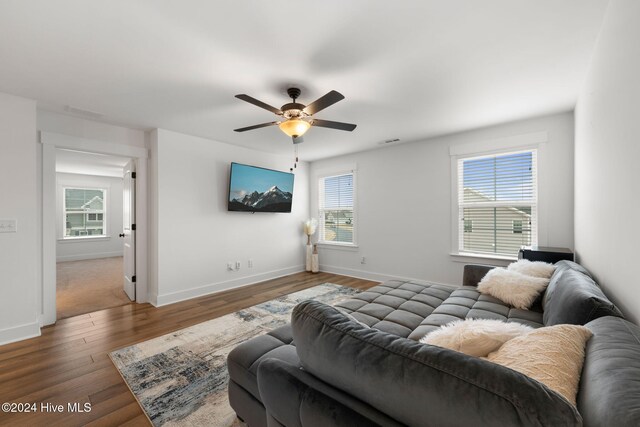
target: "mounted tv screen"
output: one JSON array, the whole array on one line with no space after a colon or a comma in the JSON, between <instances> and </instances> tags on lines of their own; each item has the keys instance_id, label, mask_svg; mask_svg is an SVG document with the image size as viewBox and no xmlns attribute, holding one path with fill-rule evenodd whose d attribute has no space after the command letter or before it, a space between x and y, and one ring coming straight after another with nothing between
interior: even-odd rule
<instances>
[{"instance_id":1,"label":"mounted tv screen","mask_svg":"<svg viewBox=\"0 0 640 427\"><path fill-rule=\"evenodd\" d=\"M235 163L231 163L228 207L228 211L267 212L291 212L293 191L294 174L247 165Z\"/></svg>"}]
</instances>

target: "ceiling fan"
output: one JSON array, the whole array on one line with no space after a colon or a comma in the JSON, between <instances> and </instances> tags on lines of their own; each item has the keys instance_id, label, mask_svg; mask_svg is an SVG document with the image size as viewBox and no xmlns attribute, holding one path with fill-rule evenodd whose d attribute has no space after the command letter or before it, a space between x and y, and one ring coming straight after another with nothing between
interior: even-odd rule
<instances>
[{"instance_id":1,"label":"ceiling fan","mask_svg":"<svg viewBox=\"0 0 640 427\"><path fill-rule=\"evenodd\" d=\"M324 120L312 118L314 114L336 103L345 98L342 94L333 90L308 105L297 103L296 100L301 95L301 89L293 87L286 90L288 94L294 102L284 104L280 109L274 107L245 94L236 95L235 97L269 111L279 116L281 116L282 120L264 123L237 129L234 130L237 132L242 132L269 126L278 125L281 130L293 139L293 143L296 144L303 142L302 135L312 126L322 127L346 131L353 131L357 125L347 123Z\"/></svg>"}]
</instances>

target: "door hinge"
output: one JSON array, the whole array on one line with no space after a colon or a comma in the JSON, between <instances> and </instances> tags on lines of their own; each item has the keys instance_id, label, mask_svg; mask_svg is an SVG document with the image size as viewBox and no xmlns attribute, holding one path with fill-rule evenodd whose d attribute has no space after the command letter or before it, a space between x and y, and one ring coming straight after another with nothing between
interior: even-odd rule
<instances>
[{"instance_id":1,"label":"door hinge","mask_svg":"<svg viewBox=\"0 0 640 427\"><path fill-rule=\"evenodd\" d=\"M131 277L133 278L131 279L133 283L134 282L135 284L136 280L136 276L135 275Z\"/></svg>"},{"instance_id":2,"label":"door hinge","mask_svg":"<svg viewBox=\"0 0 640 427\"><path fill-rule=\"evenodd\" d=\"M131 174L131 178L134 179L136 179L136 172L132 172Z\"/></svg>"},{"instance_id":3,"label":"door hinge","mask_svg":"<svg viewBox=\"0 0 640 427\"><path fill-rule=\"evenodd\" d=\"M132 224L131 226L131 230L134 231L136 230L136 224Z\"/></svg>"}]
</instances>

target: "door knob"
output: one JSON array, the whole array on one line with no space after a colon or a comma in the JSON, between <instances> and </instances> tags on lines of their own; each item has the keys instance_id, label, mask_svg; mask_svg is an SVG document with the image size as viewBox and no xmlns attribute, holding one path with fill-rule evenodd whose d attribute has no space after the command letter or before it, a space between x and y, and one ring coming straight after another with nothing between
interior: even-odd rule
<instances>
[{"instance_id":1,"label":"door knob","mask_svg":"<svg viewBox=\"0 0 640 427\"><path fill-rule=\"evenodd\" d=\"M122 233L118 235L120 236L119 237L123 238L126 236L124 235L126 234Z\"/></svg>"}]
</instances>

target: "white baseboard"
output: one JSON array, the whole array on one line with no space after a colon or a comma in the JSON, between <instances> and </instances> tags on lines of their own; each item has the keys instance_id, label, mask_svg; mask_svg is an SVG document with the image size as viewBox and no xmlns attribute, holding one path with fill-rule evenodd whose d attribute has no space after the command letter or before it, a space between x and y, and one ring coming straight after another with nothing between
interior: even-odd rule
<instances>
[{"instance_id":1,"label":"white baseboard","mask_svg":"<svg viewBox=\"0 0 640 427\"><path fill-rule=\"evenodd\" d=\"M41 335L39 321L37 321L32 323L20 325L13 327L0 330L0 345L8 344L14 342L19 341L30 338L36 337Z\"/></svg>"},{"instance_id":2,"label":"white baseboard","mask_svg":"<svg viewBox=\"0 0 640 427\"><path fill-rule=\"evenodd\" d=\"M348 276L368 280L382 282L390 280L396 280L409 281L420 284L435 284L449 286L460 286L460 284L447 284L438 282L415 278L387 274L360 270L341 267L325 265L319 265L320 271L330 273Z\"/></svg>"},{"instance_id":3,"label":"white baseboard","mask_svg":"<svg viewBox=\"0 0 640 427\"><path fill-rule=\"evenodd\" d=\"M273 279L295 273L301 272L305 270L303 265L277 270L231 280L188 289L166 294L160 294L155 297L155 301L150 301L154 306L158 307L194 298L254 284L260 282Z\"/></svg>"},{"instance_id":4,"label":"white baseboard","mask_svg":"<svg viewBox=\"0 0 640 427\"><path fill-rule=\"evenodd\" d=\"M145 301L149 303L152 305L157 307L157 294L154 292L149 292L147 295L147 301Z\"/></svg>"},{"instance_id":5,"label":"white baseboard","mask_svg":"<svg viewBox=\"0 0 640 427\"><path fill-rule=\"evenodd\" d=\"M117 252L93 253L73 255L63 256L59 256L56 258L56 262L76 261L83 260L95 259L117 257L123 257L123 251L119 251Z\"/></svg>"}]
</instances>

